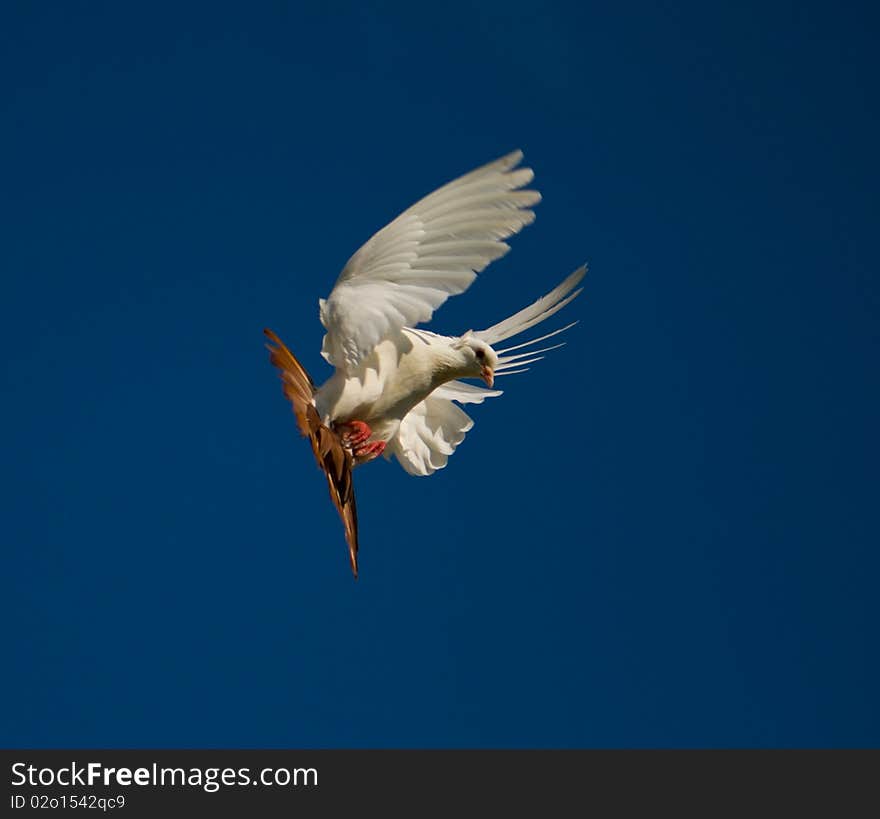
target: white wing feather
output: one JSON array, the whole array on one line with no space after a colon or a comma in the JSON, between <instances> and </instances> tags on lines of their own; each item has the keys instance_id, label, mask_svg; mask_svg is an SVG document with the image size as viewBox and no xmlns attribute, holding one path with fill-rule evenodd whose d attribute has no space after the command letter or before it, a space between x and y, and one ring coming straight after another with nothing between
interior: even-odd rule
<instances>
[{"instance_id":1,"label":"white wing feather","mask_svg":"<svg viewBox=\"0 0 880 819\"><path fill-rule=\"evenodd\" d=\"M424 477L446 466L448 459L473 425L472 419L456 404L481 403L487 398L502 395L501 391L486 389L459 381L451 381L437 388L404 417L395 436L388 441L384 454L386 458L396 457L407 473ZM491 344L515 336L552 316L575 298L581 291L575 289L586 273L586 266L582 266L569 275L561 284L529 306L491 327L473 334ZM572 323L546 334L497 352L499 357L495 372L496 377L527 371L526 366L543 358L540 354L559 348L561 343L534 350L535 345L570 328Z\"/></svg>"},{"instance_id":2,"label":"white wing feather","mask_svg":"<svg viewBox=\"0 0 880 819\"><path fill-rule=\"evenodd\" d=\"M455 403L482 403L486 398L500 396L502 391L486 389L458 381L452 381L437 388L425 399L413 408L403 419L396 435L389 441L384 453L386 458L395 457L407 473L418 476L426 476L446 466L448 459L473 425L472 419Z\"/></svg>"},{"instance_id":3,"label":"white wing feather","mask_svg":"<svg viewBox=\"0 0 880 819\"><path fill-rule=\"evenodd\" d=\"M529 208L541 200L539 192L519 189L531 182L534 173L528 168L515 169L523 154L516 151L444 185L409 208L362 246L348 261L328 298L320 301L320 318L326 330L321 354L334 366L349 372L383 340L405 327L425 322L450 295L461 294L490 262L505 254L510 247L503 241L533 221L535 215Z\"/></svg>"},{"instance_id":4,"label":"white wing feather","mask_svg":"<svg viewBox=\"0 0 880 819\"><path fill-rule=\"evenodd\" d=\"M583 265L573 272L558 286L532 304L504 320L484 330L477 331L473 334L492 346L499 342L523 332L555 314L578 296L582 289L574 290L583 278L587 268ZM566 327L515 347L497 351L501 354L529 345L553 336L567 328ZM522 355L506 359L509 361Z\"/></svg>"}]
</instances>

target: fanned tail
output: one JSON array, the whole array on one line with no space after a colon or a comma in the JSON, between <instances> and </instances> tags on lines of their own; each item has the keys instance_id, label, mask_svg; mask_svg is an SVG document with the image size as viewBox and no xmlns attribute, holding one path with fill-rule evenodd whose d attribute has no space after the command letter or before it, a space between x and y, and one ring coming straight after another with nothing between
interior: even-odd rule
<instances>
[{"instance_id":1,"label":"fanned tail","mask_svg":"<svg viewBox=\"0 0 880 819\"><path fill-rule=\"evenodd\" d=\"M327 479L330 496L342 520L349 551L351 567L356 580L358 575L358 530L356 504L352 476L354 461L353 456L342 444L336 433L322 423L314 404L315 386L307 372L275 333L265 328L264 333L272 343L266 345L270 352L270 361L280 372L284 393L292 404L298 427L302 435L309 438L318 465L323 471Z\"/></svg>"}]
</instances>

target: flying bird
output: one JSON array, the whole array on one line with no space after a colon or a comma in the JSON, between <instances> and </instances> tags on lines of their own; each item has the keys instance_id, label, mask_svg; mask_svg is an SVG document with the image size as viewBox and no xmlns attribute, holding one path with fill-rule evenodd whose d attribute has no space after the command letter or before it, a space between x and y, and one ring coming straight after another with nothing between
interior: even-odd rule
<instances>
[{"instance_id":1,"label":"flying bird","mask_svg":"<svg viewBox=\"0 0 880 819\"><path fill-rule=\"evenodd\" d=\"M587 267L578 268L547 294L511 316L484 329L449 337L419 328L452 295L463 293L486 266L509 251L505 240L535 220L531 208L542 199L537 191L524 188L534 179L532 169L519 166L523 153L516 151L445 184L407 209L363 245L347 262L327 299L319 299L319 316L325 331L321 354L336 370L320 388L274 332L265 329L271 362L279 369L285 394L291 402L300 432L309 439L318 465L325 473L330 494L343 522L353 575L358 576L358 523L352 474L354 467L379 457L396 458L407 473L423 477L443 468L474 423L459 405L479 403L503 393L493 388L497 377L523 372L560 343L541 348L534 346L570 328L576 321L533 339L500 350L493 346L532 328L574 300ZM483 387L459 379L482 379Z\"/></svg>"}]
</instances>

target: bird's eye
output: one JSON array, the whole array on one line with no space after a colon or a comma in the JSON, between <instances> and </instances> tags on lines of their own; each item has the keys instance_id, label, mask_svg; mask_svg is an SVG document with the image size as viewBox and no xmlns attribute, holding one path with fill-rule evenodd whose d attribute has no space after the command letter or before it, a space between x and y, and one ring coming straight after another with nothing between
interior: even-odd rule
<instances>
[{"instance_id":1,"label":"bird's eye","mask_svg":"<svg viewBox=\"0 0 880 819\"><path fill-rule=\"evenodd\" d=\"M483 360L485 356L485 354L483 350L479 349L475 353L477 359L479 360Z\"/></svg>"}]
</instances>

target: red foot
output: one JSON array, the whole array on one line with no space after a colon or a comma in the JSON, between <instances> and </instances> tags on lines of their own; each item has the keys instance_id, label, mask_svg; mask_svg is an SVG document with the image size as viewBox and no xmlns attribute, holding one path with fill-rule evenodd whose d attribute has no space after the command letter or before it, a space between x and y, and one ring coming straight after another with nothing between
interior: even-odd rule
<instances>
[{"instance_id":1,"label":"red foot","mask_svg":"<svg viewBox=\"0 0 880 819\"><path fill-rule=\"evenodd\" d=\"M381 455L386 447L386 441L376 441L372 442L367 442L358 447L354 448L353 452L358 464L370 461Z\"/></svg>"},{"instance_id":2,"label":"red foot","mask_svg":"<svg viewBox=\"0 0 880 819\"><path fill-rule=\"evenodd\" d=\"M334 426L335 430L342 440L344 445L354 450L369 439L372 435L372 431L368 425L361 421L352 421L344 423L336 423Z\"/></svg>"}]
</instances>

